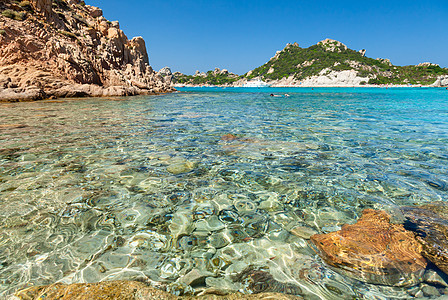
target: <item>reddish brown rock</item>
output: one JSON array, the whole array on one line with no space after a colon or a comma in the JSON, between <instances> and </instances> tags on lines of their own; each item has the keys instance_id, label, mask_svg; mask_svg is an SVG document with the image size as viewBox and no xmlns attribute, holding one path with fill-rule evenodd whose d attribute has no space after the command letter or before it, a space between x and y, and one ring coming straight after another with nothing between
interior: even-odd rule
<instances>
[{"instance_id":1,"label":"reddish brown rock","mask_svg":"<svg viewBox=\"0 0 448 300\"><path fill-rule=\"evenodd\" d=\"M68 300L93 300L97 299L108 300L146 300L150 299L165 300L187 300L192 299L214 300L221 299L219 300L270 299L276 299L280 300L293 299L303 299L300 297L275 293L264 293L253 295L248 295L236 294L220 296L214 295L208 295L197 297L179 297L146 285L144 283L133 281L112 281L110 282L105 282L89 284L77 284L65 285L59 283L47 286L32 287L18 292L15 296L23 300L53 299Z\"/></svg>"},{"instance_id":2,"label":"reddish brown rock","mask_svg":"<svg viewBox=\"0 0 448 300\"><path fill-rule=\"evenodd\" d=\"M222 136L221 139L221 140L226 141L233 141L238 139L238 137L232 134L226 134Z\"/></svg>"},{"instance_id":3,"label":"reddish brown rock","mask_svg":"<svg viewBox=\"0 0 448 300\"><path fill-rule=\"evenodd\" d=\"M422 247L416 239L413 233L404 229L403 225L391 224L390 217L386 212L367 209L355 225L344 225L340 231L324 234L312 235L311 240L317 248L319 254L325 262L347 275L359 280L371 283L395 286L411 286L421 281L421 277L427 265L425 258L421 255Z\"/></svg>"},{"instance_id":4,"label":"reddish brown rock","mask_svg":"<svg viewBox=\"0 0 448 300\"><path fill-rule=\"evenodd\" d=\"M405 226L408 230L415 231L423 247L423 255L445 273L448 274L448 207L444 202L427 204L419 207L403 207L401 209L406 219Z\"/></svg>"},{"instance_id":5,"label":"reddish brown rock","mask_svg":"<svg viewBox=\"0 0 448 300\"><path fill-rule=\"evenodd\" d=\"M23 13L27 16L20 21L0 14L0 66L0 101L37 100L54 97L105 96L114 96L163 93L173 91L170 79L159 76L150 66L145 42L140 36L129 40L116 22L109 22L103 17L101 9L83 4L77 0L66 1L30 0L31 8L24 12L21 7L11 0L0 1L0 11L9 9L19 14Z\"/></svg>"}]
</instances>

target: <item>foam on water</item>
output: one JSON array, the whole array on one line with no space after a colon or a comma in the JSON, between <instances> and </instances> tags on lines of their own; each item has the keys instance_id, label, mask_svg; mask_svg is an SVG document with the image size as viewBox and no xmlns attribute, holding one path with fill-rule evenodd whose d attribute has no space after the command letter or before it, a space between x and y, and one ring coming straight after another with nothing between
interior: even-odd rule
<instances>
[{"instance_id":1,"label":"foam on water","mask_svg":"<svg viewBox=\"0 0 448 300\"><path fill-rule=\"evenodd\" d=\"M328 267L316 256L307 239L310 234L338 230L344 223L354 223L364 208L392 209L400 205L446 200L448 191L448 92L441 89L255 89L188 89L182 93L153 97L69 100L60 103L44 102L0 104L0 295L4 296L30 285L50 284L57 281L68 283L123 279L143 279L166 286L172 292L194 292L182 280L182 276L194 268L207 275L203 286L232 291L247 291L247 282L235 279L248 268L267 270L286 289L291 283L309 298L337 299L362 296L367 299L406 298L408 289L365 284L343 276ZM271 92L292 95L286 98L270 97Z\"/></svg>"}]
</instances>

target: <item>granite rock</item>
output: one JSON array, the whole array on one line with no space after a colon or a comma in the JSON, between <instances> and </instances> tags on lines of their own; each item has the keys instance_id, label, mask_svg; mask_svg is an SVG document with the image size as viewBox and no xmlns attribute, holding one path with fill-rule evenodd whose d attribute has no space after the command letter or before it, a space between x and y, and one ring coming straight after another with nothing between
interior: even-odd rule
<instances>
[{"instance_id":1,"label":"granite rock","mask_svg":"<svg viewBox=\"0 0 448 300\"><path fill-rule=\"evenodd\" d=\"M419 283L427 265L425 258L421 255L422 247L415 238L414 233L404 229L403 225L391 224L390 217L386 212L366 209L356 224L343 226L341 230L325 234L312 235L311 239L323 260L341 272L356 279L370 283L394 286L411 286Z\"/></svg>"},{"instance_id":2,"label":"granite rock","mask_svg":"<svg viewBox=\"0 0 448 300\"><path fill-rule=\"evenodd\" d=\"M25 20L19 21L0 15L0 25L4 33L0 35L0 101L38 100L53 97L106 96L117 96L143 94L152 94L173 91L170 79L166 79L156 73L150 66L145 41L140 36L129 40L117 22L109 22L102 15L101 9L87 5L80 5L79 1L30 0L33 11L28 12ZM18 6L11 0L4 0L1 7L16 10ZM76 92L68 92L73 86ZM90 85L90 88L82 85Z\"/></svg>"},{"instance_id":3,"label":"granite rock","mask_svg":"<svg viewBox=\"0 0 448 300\"><path fill-rule=\"evenodd\" d=\"M422 254L429 260L445 273L448 274L448 206L443 203L434 203L416 207L403 207L401 210L405 218L405 227L409 230L415 231L418 237L417 237L423 246Z\"/></svg>"},{"instance_id":4,"label":"granite rock","mask_svg":"<svg viewBox=\"0 0 448 300\"><path fill-rule=\"evenodd\" d=\"M220 291L209 291L210 294L196 297L190 296L179 297L149 286L144 283L133 281L114 281L108 282L104 282L89 284L76 284L66 285L58 283L47 286L41 286L33 287L19 291L14 295L15 299L28 300L49 299L72 300L92 300L96 299L109 300L113 300L117 299L124 300L146 300L150 299L165 300L192 300L194 299L213 300L222 299L220 300L271 299L285 300L288 299L302 299L301 297L290 295L286 295L278 293L263 293L252 295L244 295L239 293L226 295L217 295Z\"/></svg>"}]
</instances>

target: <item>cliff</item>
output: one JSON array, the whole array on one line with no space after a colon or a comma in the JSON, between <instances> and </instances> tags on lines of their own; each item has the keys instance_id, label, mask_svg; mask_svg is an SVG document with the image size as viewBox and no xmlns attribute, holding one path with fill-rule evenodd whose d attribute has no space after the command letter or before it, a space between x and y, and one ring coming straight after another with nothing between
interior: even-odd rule
<instances>
[{"instance_id":1,"label":"cliff","mask_svg":"<svg viewBox=\"0 0 448 300\"><path fill-rule=\"evenodd\" d=\"M111 22L105 19L101 9L87 5L81 0L45 0L15 1L8 0L0 2L0 100L7 101L35 100L60 97L105 96L116 96L163 93L172 91L171 82L155 72L150 65L145 42L140 36L129 40L119 26L119 22Z\"/></svg>"}]
</instances>

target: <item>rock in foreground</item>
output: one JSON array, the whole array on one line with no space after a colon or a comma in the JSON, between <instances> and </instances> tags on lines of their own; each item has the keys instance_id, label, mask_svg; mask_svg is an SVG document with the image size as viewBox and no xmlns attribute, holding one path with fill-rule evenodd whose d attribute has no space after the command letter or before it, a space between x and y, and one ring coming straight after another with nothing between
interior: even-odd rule
<instances>
[{"instance_id":1,"label":"rock in foreground","mask_svg":"<svg viewBox=\"0 0 448 300\"><path fill-rule=\"evenodd\" d=\"M123 96L141 94L154 94L172 91L170 79L165 79L151 68L144 40L140 36L129 40L119 26L118 22L110 22L103 17L101 9L87 5L81 0L58 1L34 0L20 2L8 0L0 2L0 101L16 101L37 100L54 97L109 96Z\"/></svg>"},{"instance_id":2,"label":"rock in foreground","mask_svg":"<svg viewBox=\"0 0 448 300\"><path fill-rule=\"evenodd\" d=\"M422 254L444 272L448 275L448 206L442 203L434 203L421 206L422 207L405 207L401 209L406 219L405 226L408 230L412 230L417 233L418 239L423 244L423 250Z\"/></svg>"},{"instance_id":3,"label":"rock in foreground","mask_svg":"<svg viewBox=\"0 0 448 300\"><path fill-rule=\"evenodd\" d=\"M319 251L319 254L325 262L335 267L347 275L359 280L370 283L395 286L411 286L420 282L427 264L425 258L421 255L422 247L415 238L413 233L404 229L403 225L391 224L389 215L385 212L366 209L356 224L352 225L344 225L340 231L324 234L315 235L310 238Z\"/></svg>"},{"instance_id":4,"label":"rock in foreground","mask_svg":"<svg viewBox=\"0 0 448 300\"><path fill-rule=\"evenodd\" d=\"M234 294L222 296L212 295L208 295L197 297L179 297L157 289L150 287L143 283L132 281L113 281L90 284L77 284L65 285L59 283L47 286L32 287L18 292L15 296L19 299L26 300L49 299L72 300L93 300L97 299L108 300L155 300L166 300L211 299L215 300L219 299L224 300L265 299L276 299L280 300L295 299L302 299L299 297L274 293L267 293L251 295Z\"/></svg>"}]
</instances>

